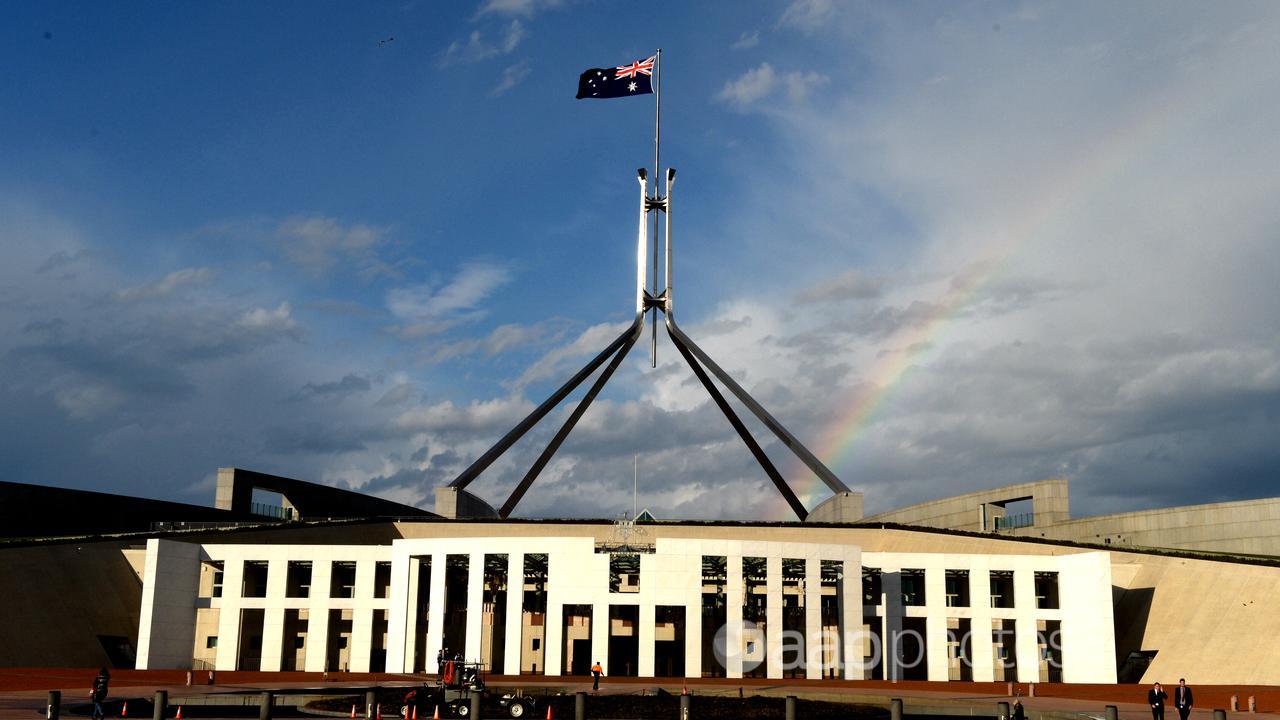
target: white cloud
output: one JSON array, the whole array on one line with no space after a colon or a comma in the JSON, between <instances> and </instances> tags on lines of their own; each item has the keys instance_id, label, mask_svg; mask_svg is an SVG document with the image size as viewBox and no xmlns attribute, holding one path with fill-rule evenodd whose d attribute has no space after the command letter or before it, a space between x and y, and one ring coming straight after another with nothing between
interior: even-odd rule
<instances>
[{"instance_id":1,"label":"white cloud","mask_svg":"<svg viewBox=\"0 0 1280 720\"><path fill-rule=\"evenodd\" d=\"M290 303L282 302L275 309L261 308L255 308L242 314L237 323L242 327L263 334L294 336L298 328L297 324L292 315Z\"/></svg>"},{"instance_id":2,"label":"white cloud","mask_svg":"<svg viewBox=\"0 0 1280 720\"><path fill-rule=\"evenodd\" d=\"M498 97L513 88L526 78L531 73L531 68L526 60L505 68L498 82L490 92L491 97Z\"/></svg>"},{"instance_id":3,"label":"white cloud","mask_svg":"<svg viewBox=\"0 0 1280 720\"><path fill-rule=\"evenodd\" d=\"M419 336L438 333L459 323L477 319L484 314L478 307L495 290L510 281L511 272L505 267L488 263L473 263L463 267L453 279L441 287L425 284L392 289L387 294L387 308L405 323L400 332L407 336Z\"/></svg>"},{"instance_id":4,"label":"white cloud","mask_svg":"<svg viewBox=\"0 0 1280 720\"><path fill-rule=\"evenodd\" d=\"M473 30L465 41L457 40L451 43L440 56L439 63L442 67L462 63L475 63L514 52L526 35L525 27L519 19L513 19L503 28L494 34L498 37L491 40L480 30Z\"/></svg>"},{"instance_id":5,"label":"white cloud","mask_svg":"<svg viewBox=\"0 0 1280 720\"><path fill-rule=\"evenodd\" d=\"M737 79L728 81L716 97L739 108L748 107L769 94L774 90L778 81L777 75L771 65L766 62L756 68L749 70Z\"/></svg>"},{"instance_id":6,"label":"white cloud","mask_svg":"<svg viewBox=\"0 0 1280 720\"><path fill-rule=\"evenodd\" d=\"M558 7L563 4L563 0L486 0L477 13L477 17L488 15L518 16L529 18L544 10Z\"/></svg>"},{"instance_id":7,"label":"white cloud","mask_svg":"<svg viewBox=\"0 0 1280 720\"><path fill-rule=\"evenodd\" d=\"M794 0L786 9L780 19L781 24L795 27L808 31L814 31L826 28L836 13L836 4L831 0Z\"/></svg>"},{"instance_id":8,"label":"white cloud","mask_svg":"<svg viewBox=\"0 0 1280 720\"><path fill-rule=\"evenodd\" d=\"M155 282L122 289L116 292L116 298L123 302L132 302L141 300L167 297L183 287L206 283L212 279L213 273L209 268L185 268L170 273L160 280Z\"/></svg>"},{"instance_id":9,"label":"white cloud","mask_svg":"<svg viewBox=\"0 0 1280 720\"><path fill-rule=\"evenodd\" d=\"M794 104L805 100L812 89L828 83L830 78L815 72L777 72L770 63L765 62L756 68L748 70L738 78L727 81L723 88L717 93L716 98L740 110L745 110L753 107L776 92L780 88L784 88L789 101Z\"/></svg>"},{"instance_id":10,"label":"white cloud","mask_svg":"<svg viewBox=\"0 0 1280 720\"><path fill-rule=\"evenodd\" d=\"M282 243L286 258L309 273L316 275L322 275L332 270L341 260L355 260L370 264L376 260L376 250L386 239L388 228L360 224L344 225L332 218L323 216L296 216L287 219L278 225L275 232L277 237Z\"/></svg>"},{"instance_id":11,"label":"white cloud","mask_svg":"<svg viewBox=\"0 0 1280 720\"><path fill-rule=\"evenodd\" d=\"M745 31L740 35L740 38L730 45L731 49L749 49L758 46L759 42L759 31L753 31L749 33Z\"/></svg>"}]
</instances>

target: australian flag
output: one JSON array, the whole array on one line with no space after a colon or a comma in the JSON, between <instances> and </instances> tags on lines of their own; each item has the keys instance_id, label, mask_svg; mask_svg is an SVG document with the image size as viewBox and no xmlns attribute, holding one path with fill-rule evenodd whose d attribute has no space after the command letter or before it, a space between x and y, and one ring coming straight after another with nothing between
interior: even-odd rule
<instances>
[{"instance_id":1,"label":"australian flag","mask_svg":"<svg viewBox=\"0 0 1280 720\"><path fill-rule=\"evenodd\" d=\"M613 68L593 68L581 73L576 99L593 98L605 99L645 94L652 94L652 77L656 56L652 56L644 60L636 61L627 65L620 65Z\"/></svg>"}]
</instances>

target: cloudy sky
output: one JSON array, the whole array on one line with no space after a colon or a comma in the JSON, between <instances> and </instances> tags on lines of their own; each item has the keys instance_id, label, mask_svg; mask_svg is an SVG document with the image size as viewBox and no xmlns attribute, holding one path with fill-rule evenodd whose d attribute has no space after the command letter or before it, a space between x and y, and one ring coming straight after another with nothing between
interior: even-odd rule
<instances>
[{"instance_id":1,"label":"cloudy sky","mask_svg":"<svg viewBox=\"0 0 1280 720\"><path fill-rule=\"evenodd\" d=\"M578 0L487 0L483 3L16 3L0 13L0 478L211 504L216 467L237 466L348 487L420 505L627 325L633 299L636 168L652 164L653 98L574 101L578 73L663 52L663 163L680 169L673 200L680 324L877 511L949 494L1054 476L1070 478L1076 515L1276 495L1280 470L1280 5L1273 2L779 3L629 5ZM662 517L787 519L786 507L665 338L655 370L635 351L519 508L520 516L612 516L631 507L632 458L639 455L640 502ZM555 428L531 434L472 488L498 505ZM812 506L826 495L801 466L768 441L764 446Z\"/></svg>"}]
</instances>

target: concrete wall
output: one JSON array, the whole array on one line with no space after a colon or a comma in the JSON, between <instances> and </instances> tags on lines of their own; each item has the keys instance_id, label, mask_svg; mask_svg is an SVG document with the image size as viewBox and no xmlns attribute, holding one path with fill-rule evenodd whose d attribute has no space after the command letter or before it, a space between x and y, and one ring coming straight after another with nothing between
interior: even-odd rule
<instances>
[{"instance_id":1,"label":"concrete wall","mask_svg":"<svg viewBox=\"0 0 1280 720\"><path fill-rule=\"evenodd\" d=\"M0 547L0 649L0 667L96 667L113 665L99 637L117 637L136 649L143 584L123 553L130 545L116 541L87 541L75 543L54 543L21 547Z\"/></svg>"},{"instance_id":2,"label":"concrete wall","mask_svg":"<svg viewBox=\"0 0 1280 720\"><path fill-rule=\"evenodd\" d=\"M1004 516L1002 503L1031 498L1036 525L1049 525L1069 519L1069 499L1067 481L1063 479L1047 479L1039 481L1019 484L940 499L867 517L863 522L883 522L980 532L994 529L994 518Z\"/></svg>"},{"instance_id":3,"label":"concrete wall","mask_svg":"<svg viewBox=\"0 0 1280 720\"><path fill-rule=\"evenodd\" d=\"M1127 547L1153 547L1242 554L1280 556L1280 498L1263 499L1158 509L1084 518L1035 527L1010 530L1008 534Z\"/></svg>"},{"instance_id":4,"label":"concrete wall","mask_svg":"<svg viewBox=\"0 0 1280 720\"><path fill-rule=\"evenodd\" d=\"M152 539L147 543L143 593L139 620L137 669L190 667L195 629L195 603L200 573L200 546L166 540Z\"/></svg>"}]
</instances>

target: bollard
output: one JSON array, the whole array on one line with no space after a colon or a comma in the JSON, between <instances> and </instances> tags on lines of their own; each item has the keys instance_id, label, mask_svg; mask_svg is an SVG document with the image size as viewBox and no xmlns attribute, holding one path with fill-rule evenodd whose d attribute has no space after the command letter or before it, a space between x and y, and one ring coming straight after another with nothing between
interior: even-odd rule
<instances>
[{"instance_id":1,"label":"bollard","mask_svg":"<svg viewBox=\"0 0 1280 720\"><path fill-rule=\"evenodd\" d=\"M481 720L482 716L481 712L484 690L476 690L471 692L470 700L471 714L471 720Z\"/></svg>"},{"instance_id":2,"label":"bollard","mask_svg":"<svg viewBox=\"0 0 1280 720\"><path fill-rule=\"evenodd\" d=\"M1219 709L1215 709L1213 712L1213 716L1214 720L1227 720L1227 716L1226 711Z\"/></svg>"},{"instance_id":3,"label":"bollard","mask_svg":"<svg viewBox=\"0 0 1280 720\"><path fill-rule=\"evenodd\" d=\"M1014 696L1014 682L1007 682L1007 689L1006 696Z\"/></svg>"},{"instance_id":4,"label":"bollard","mask_svg":"<svg viewBox=\"0 0 1280 720\"><path fill-rule=\"evenodd\" d=\"M1118 710L1117 706L1113 705L1107 705L1105 708L1105 720L1118 720Z\"/></svg>"},{"instance_id":5,"label":"bollard","mask_svg":"<svg viewBox=\"0 0 1280 720\"><path fill-rule=\"evenodd\" d=\"M374 690L368 690L365 695L366 705L366 720L373 720L374 706L376 699L376 694Z\"/></svg>"},{"instance_id":6,"label":"bollard","mask_svg":"<svg viewBox=\"0 0 1280 720\"><path fill-rule=\"evenodd\" d=\"M1249 713L1256 713L1256 697L1252 695L1248 697L1248 705L1247 705Z\"/></svg>"},{"instance_id":7,"label":"bollard","mask_svg":"<svg viewBox=\"0 0 1280 720\"><path fill-rule=\"evenodd\" d=\"M1029 688L1028 697L1035 697L1035 682L1029 684Z\"/></svg>"},{"instance_id":8,"label":"bollard","mask_svg":"<svg viewBox=\"0 0 1280 720\"><path fill-rule=\"evenodd\" d=\"M1010 716L1010 704L1006 701L1001 701L997 703L997 715L1000 720L1009 720Z\"/></svg>"},{"instance_id":9,"label":"bollard","mask_svg":"<svg viewBox=\"0 0 1280 720\"><path fill-rule=\"evenodd\" d=\"M261 696L259 711L259 720L271 720L273 711L274 697L272 692L268 691L264 691Z\"/></svg>"},{"instance_id":10,"label":"bollard","mask_svg":"<svg viewBox=\"0 0 1280 720\"><path fill-rule=\"evenodd\" d=\"M1230 698L1230 710L1233 712L1239 712L1239 699L1238 695L1232 695Z\"/></svg>"},{"instance_id":11,"label":"bollard","mask_svg":"<svg viewBox=\"0 0 1280 720\"><path fill-rule=\"evenodd\" d=\"M60 691L53 690L48 692L47 709L47 716L48 720L58 720L60 713L60 701L61 695Z\"/></svg>"},{"instance_id":12,"label":"bollard","mask_svg":"<svg viewBox=\"0 0 1280 720\"><path fill-rule=\"evenodd\" d=\"M167 709L167 704L168 696L167 691L161 690L155 692L153 707L153 720L165 720Z\"/></svg>"},{"instance_id":13,"label":"bollard","mask_svg":"<svg viewBox=\"0 0 1280 720\"><path fill-rule=\"evenodd\" d=\"M690 696L686 695L682 695L680 698L679 720L689 720L690 714Z\"/></svg>"},{"instance_id":14,"label":"bollard","mask_svg":"<svg viewBox=\"0 0 1280 720\"><path fill-rule=\"evenodd\" d=\"M215 670L209 670L208 673L207 685L215 685Z\"/></svg>"},{"instance_id":15,"label":"bollard","mask_svg":"<svg viewBox=\"0 0 1280 720\"><path fill-rule=\"evenodd\" d=\"M785 720L796 720L796 696L792 695L788 695L785 699Z\"/></svg>"},{"instance_id":16,"label":"bollard","mask_svg":"<svg viewBox=\"0 0 1280 720\"><path fill-rule=\"evenodd\" d=\"M581 691L580 691L575 694L575 707L574 714L575 720L585 720L585 715L586 693Z\"/></svg>"},{"instance_id":17,"label":"bollard","mask_svg":"<svg viewBox=\"0 0 1280 720\"><path fill-rule=\"evenodd\" d=\"M902 699L894 698L891 701L891 705L890 709L891 713L891 720L903 720L903 703Z\"/></svg>"},{"instance_id":18,"label":"bollard","mask_svg":"<svg viewBox=\"0 0 1280 720\"><path fill-rule=\"evenodd\" d=\"M186 686L190 687L193 683L193 672L189 670L186 674Z\"/></svg>"}]
</instances>

